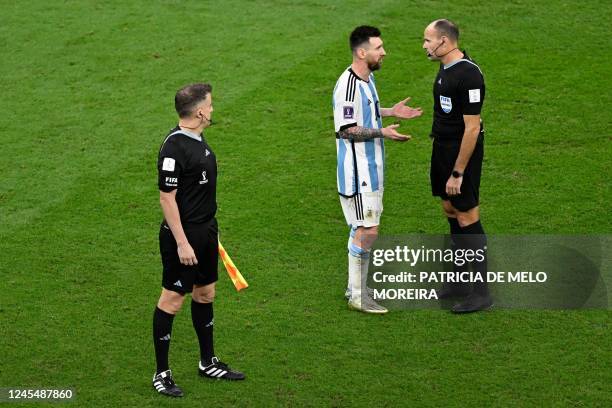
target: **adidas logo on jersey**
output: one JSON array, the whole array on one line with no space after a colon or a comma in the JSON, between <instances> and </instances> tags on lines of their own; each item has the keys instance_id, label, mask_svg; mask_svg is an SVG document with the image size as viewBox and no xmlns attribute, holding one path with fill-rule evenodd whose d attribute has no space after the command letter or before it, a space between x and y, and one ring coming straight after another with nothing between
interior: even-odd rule
<instances>
[{"instance_id":1,"label":"adidas logo on jersey","mask_svg":"<svg viewBox=\"0 0 612 408\"><path fill-rule=\"evenodd\" d=\"M177 280L173 285L178 287L182 287L182 284L180 280Z\"/></svg>"},{"instance_id":2,"label":"adidas logo on jersey","mask_svg":"<svg viewBox=\"0 0 612 408\"><path fill-rule=\"evenodd\" d=\"M205 151L205 156L207 157L211 154L209 150L207 148Z\"/></svg>"}]
</instances>

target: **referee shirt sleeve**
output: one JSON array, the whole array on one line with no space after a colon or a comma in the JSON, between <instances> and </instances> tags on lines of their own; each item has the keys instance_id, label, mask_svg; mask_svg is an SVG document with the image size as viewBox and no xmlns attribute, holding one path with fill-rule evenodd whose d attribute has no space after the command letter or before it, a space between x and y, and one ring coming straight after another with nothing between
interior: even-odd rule
<instances>
[{"instance_id":1,"label":"referee shirt sleeve","mask_svg":"<svg viewBox=\"0 0 612 408\"><path fill-rule=\"evenodd\" d=\"M485 95L485 88L484 79L479 70L476 68L467 73L464 78L459 84L459 102L463 109L463 115L480 115Z\"/></svg>"},{"instance_id":2,"label":"referee shirt sleeve","mask_svg":"<svg viewBox=\"0 0 612 408\"><path fill-rule=\"evenodd\" d=\"M349 75L348 79L339 84L334 94L334 123L336 133L342 130L358 125L358 120L360 113L359 92L356 90L358 85L354 76Z\"/></svg>"},{"instance_id":3,"label":"referee shirt sleeve","mask_svg":"<svg viewBox=\"0 0 612 408\"><path fill-rule=\"evenodd\" d=\"M176 142L176 138L171 137L163 145L160 151L157 165L158 169L158 186L160 191L166 192L170 192L178 188L178 185L182 175L184 166L184 156L179 146Z\"/></svg>"}]
</instances>

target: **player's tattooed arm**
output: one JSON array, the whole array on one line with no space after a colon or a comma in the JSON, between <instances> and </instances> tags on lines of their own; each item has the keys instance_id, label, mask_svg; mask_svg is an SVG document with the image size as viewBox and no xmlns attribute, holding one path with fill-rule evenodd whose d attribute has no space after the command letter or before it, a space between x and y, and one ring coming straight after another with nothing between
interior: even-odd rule
<instances>
[{"instance_id":1,"label":"player's tattooed arm","mask_svg":"<svg viewBox=\"0 0 612 408\"><path fill-rule=\"evenodd\" d=\"M338 136L343 139L351 139L357 142L364 141L376 138L383 138L384 136L381 129L366 128L359 126L354 126L342 130L338 132Z\"/></svg>"}]
</instances>

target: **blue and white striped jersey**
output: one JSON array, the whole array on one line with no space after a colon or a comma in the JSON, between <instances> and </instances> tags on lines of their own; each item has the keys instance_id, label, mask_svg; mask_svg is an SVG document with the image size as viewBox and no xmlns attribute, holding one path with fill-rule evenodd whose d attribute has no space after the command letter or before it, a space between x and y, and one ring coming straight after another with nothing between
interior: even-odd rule
<instances>
[{"instance_id":1,"label":"blue and white striped jersey","mask_svg":"<svg viewBox=\"0 0 612 408\"><path fill-rule=\"evenodd\" d=\"M337 157L337 183L339 195L352 196L359 193L383 190L384 176L384 141L382 137L361 142L336 137ZM333 98L334 120L336 135L342 130L355 126L359 126L367 128L382 128L382 123L379 105L379 100L373 74L370 75L367 81L360 79L349 66L339 78L334 89Z\"/></svg>"}]
</instances>

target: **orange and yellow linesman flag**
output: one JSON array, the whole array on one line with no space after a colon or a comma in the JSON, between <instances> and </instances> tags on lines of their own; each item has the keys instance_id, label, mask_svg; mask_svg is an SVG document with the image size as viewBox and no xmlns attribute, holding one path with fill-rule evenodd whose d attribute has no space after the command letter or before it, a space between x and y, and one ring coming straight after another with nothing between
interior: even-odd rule
<instances>
[{"instance_id":1,"label":"orange and yellow linesman flag","mask_svg":"<svg viewBox=\"0 0 612 408\"><path fill-rule=\"evenodd\" d=\"M232 281L237 291L239 291L248 287L248 284L227 253L219 240L218 245L218 250L221 257L224 265L228 274Z\"/></svg>"}]
</instances>

